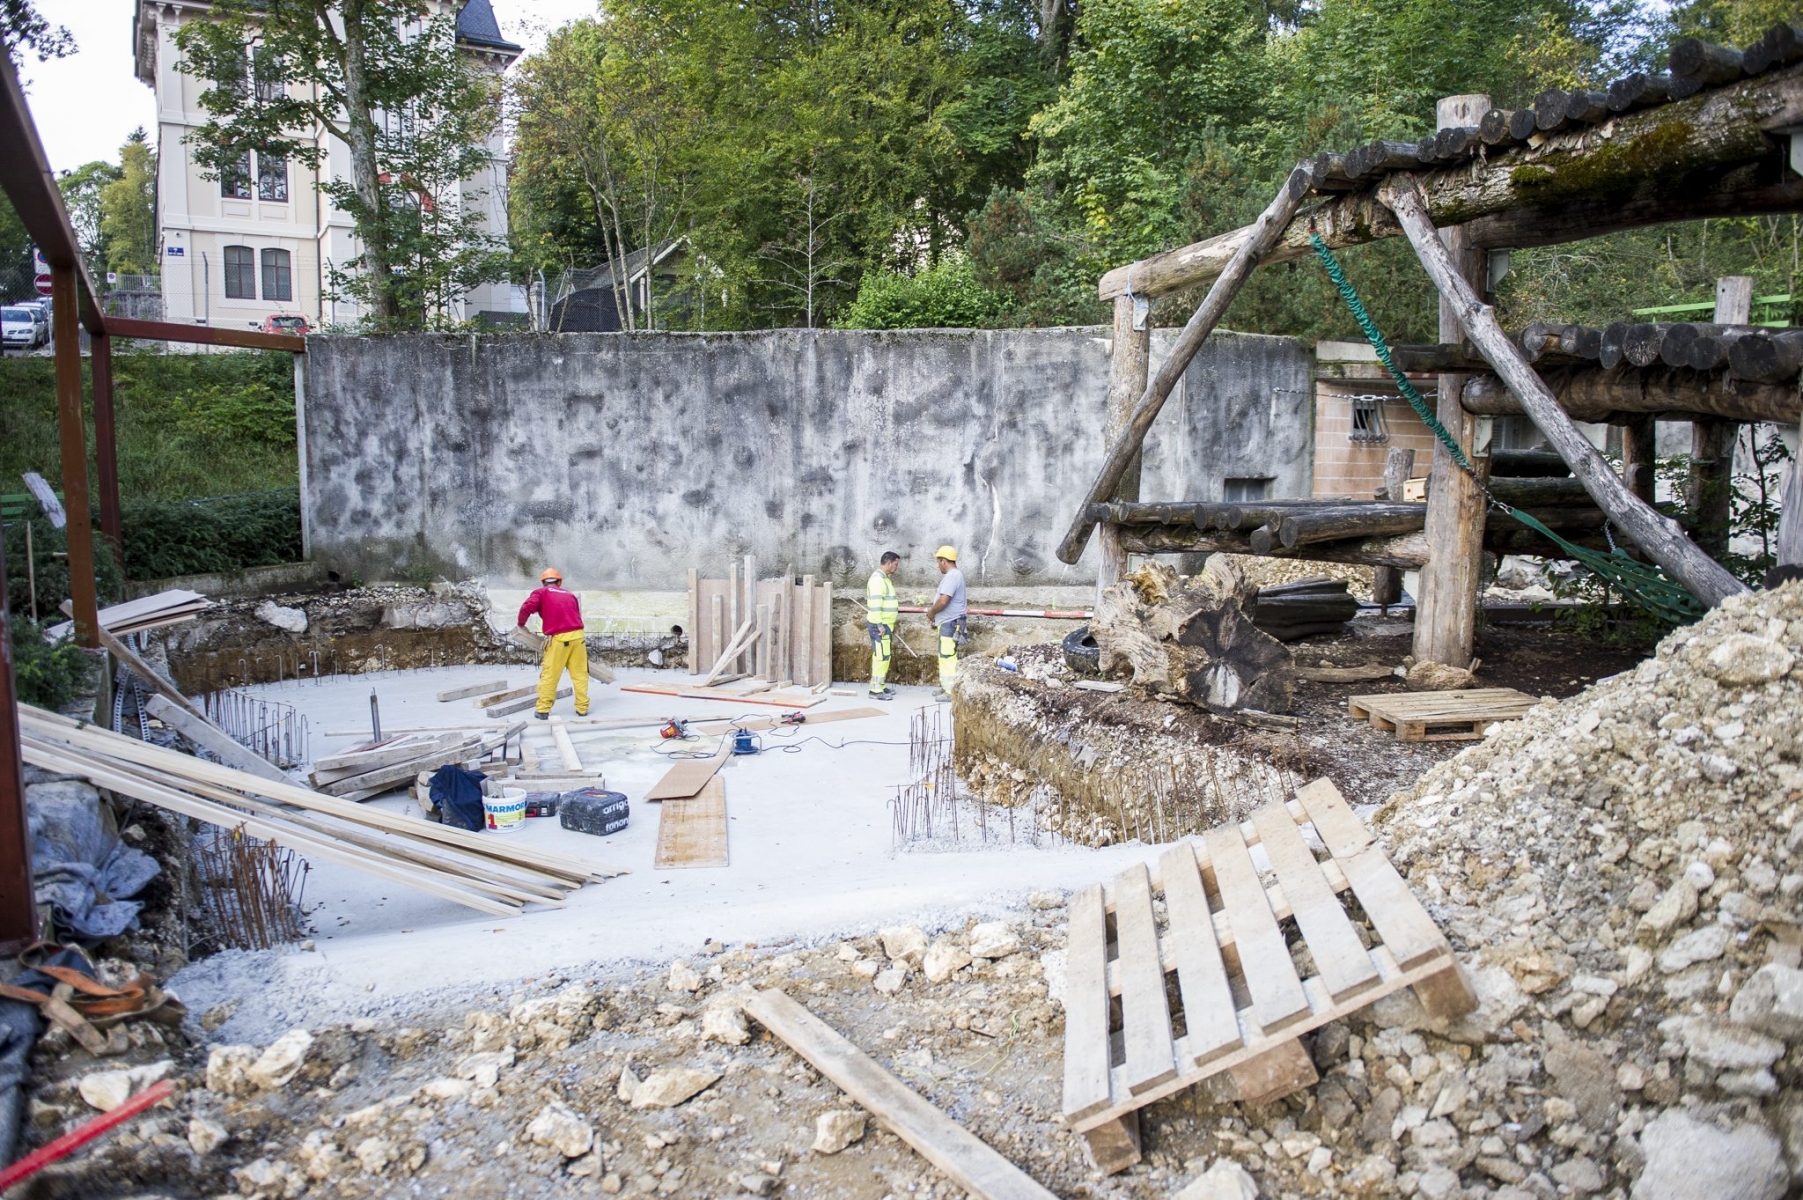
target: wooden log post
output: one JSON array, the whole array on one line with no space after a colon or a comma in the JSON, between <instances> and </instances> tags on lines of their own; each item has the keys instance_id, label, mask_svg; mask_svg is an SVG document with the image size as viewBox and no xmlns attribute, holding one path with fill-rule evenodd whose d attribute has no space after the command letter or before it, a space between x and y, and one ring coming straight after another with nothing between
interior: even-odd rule
<instances>
[{"instance_id":1,"label":"wooden log post","mask_svg":"<svg viewBox=\"0 0 1803 1200\"><path fill-rule=\"evenodd\" d=\"M1482 567L1485 503L1480 482L1488 476L1488 446L1476 446L1479 423L1460 403L1466 376L1447 372L1438 376L1435 413L1476 468L1476 479L1459 468L1444 445L1435 440L1431 469L1437 485L1428 500L1426 534L1434 553L1422 572L1415 622L1413 652L1417 661L1432 661L1459 668L1467 667L1472 659ZM1455 226L1438 234L1462 281L1481 289L1485 276L1485 255L1470 243L1461 230ZM1491 106L1488 96L1466 95L1440 99L1435 113L1440 127L1476 124ZM1464 337L1457 308L1442 294L1439 310L1439 341L1454 344Z\"/></svg>"},{"instance_id":2,"label":"wooden log post","mask_svg":"<svg viewBox=\"0 0 1803 1200\"><path fill-rule=\"evenodd\" d=\"M1109 388L1107 394L1103 432L1103 446L1111 446L1130 425L1134 406L1145 389L1149 373L1151 328L1150 300L1127 293L1114 299ZM1106 525L1101 527L1095 599L1099 602L1101 591L1126 576L1128 555L1121 545L1119 529ZM1111 498L1118 501L1138 501L1142 457L1136 454L1128 465Z\"/></svg>"},{"instance_id":3,"label":"wooden log post","mask_svg":"<svg viewBox=\"0 0 1803 1200\"><path fill-rule=\"evenodd\" d=\"M1623 478L1629 489L1637 498L1650 505L1655 501L1656 421L1651 415L1638 415L1624 427L1623 448L1624 452Z\"/></svg>"},{"instance_id":4,"label":"wooden log post","mask_svg":"<svg viewBox=\"0 0 1803 1200\"><path fill-rule=\"evenodd\" d=\"M1727 420L1707 419L1694 422L1685 502L1695 523L1698 544L1717 561L1726 557L1729 547L1733 486L1733 463L1740 425ZM1745 325L1750 319L1754 278L1745 275L1723 277L1716 284L1715 324L1721 325Z\"/></svg>"},{"instance_id":5,"label":"wooden log post","mask_svg":"<svg viewBox=\"0 0 1803 1200\"><path fill-rule=\"evenodd\" d=\"M1748 588L1700 550L1684 533L1680 526L1635 498L1588 439L1578 430L1462 275L1440 241L1414 178L1403 172L1387 182L1381 193L1441 293L1454 299L1459 320L1475 344L1609 518L1649 557L1705 604L1714 606L1730 595L1744 594Z\"/></svg>"},{"instance_id":6,"label":"wooden log post","mask_svg":"<svg viewBox=\"0 0 1803 1200\"><path fill-rule=\"evenodd\" d=\"M1393 502L1403 502L1406 482L1412 474L1415 452L1412 448L1392 447L1387 450L1384 480L1379 498ZM1403 572L1393 567L1381 566L1374 568L1373 599L1378 605L1387 606L1399 603L1403 592Z\"/></svg>"}]
</instances>

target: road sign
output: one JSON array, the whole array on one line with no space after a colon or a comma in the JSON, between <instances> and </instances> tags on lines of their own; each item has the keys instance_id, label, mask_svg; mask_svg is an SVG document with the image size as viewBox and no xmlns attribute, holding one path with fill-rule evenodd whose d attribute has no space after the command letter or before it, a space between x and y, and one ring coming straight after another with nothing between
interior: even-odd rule
<instances>
[{"instance_id":1,"label":"road sign","mask_svg":"<svg viewBox=\"0 0 1803 1200\"><path fill-rule=\"evenodd\" d=\"M35 276L35 287L38 294L48 296L52 294L53 289L51 276L46 273L40 273Z\"/></svg>"},{"instance_id":2,"label":"road sign","mask_svg":"<svg viewBox=\"0 0 1803 1200\"><path fill-rule=\"evenodd\" d=\"M50 269L50 265L43 255L41 250L34 250L35 271L40 274L47 274Z\"/></svg>"}]
</instances>

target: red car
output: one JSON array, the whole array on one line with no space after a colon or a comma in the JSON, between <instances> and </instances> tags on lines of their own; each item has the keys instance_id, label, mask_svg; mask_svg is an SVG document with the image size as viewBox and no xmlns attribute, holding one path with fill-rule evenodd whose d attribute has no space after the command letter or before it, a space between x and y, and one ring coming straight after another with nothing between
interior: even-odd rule
<instances>
[{"instance_id":1,"label":"red car","mask_svg":"<svg viewBox=\"0 0 1803 1200\"><path fill-rule=\"evenodd\" d=\"M262 332L272 334L288 334L305 337L310 331L310 326L303 316L278 314L269 316L262 325Z\"/></svg>"}]
</instances>

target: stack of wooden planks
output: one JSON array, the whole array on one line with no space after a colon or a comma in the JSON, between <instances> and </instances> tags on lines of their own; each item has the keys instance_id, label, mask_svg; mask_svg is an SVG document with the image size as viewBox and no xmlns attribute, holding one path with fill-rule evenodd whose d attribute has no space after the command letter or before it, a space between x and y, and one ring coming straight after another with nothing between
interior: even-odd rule
<instances>
[{"instance_id":1,"label":"stack of wooden planks","mask_svg":"<svg viewBox=\"0 0 1803 1200\"><path fill-rule=\"evenodd\" d=\"M273 841L309 859L338 864L494 915L516 915L529 903L558 907L578 887L625 873L623 869L531 847L509 838L459 829L358 804L292 784L275 782L114 733L29 706L19 705L24 761L44 769L83 778L96 785L187 817Z\"/></svg>"},{"instance_id":2,"label":"stack of wooden planks","mask_svg":"<svg viewBox=\"0 0 1803 1200\"><path fill-rule=\"evenodd\" d=\"M192 620L211 605L211 601L201 593L177 589L162 592L99 610L97 617L102 628L118 636ZM62 639L73 631L73 621L65 621L47 628L45 632L51 639ZM66 601L65 612L70 610Z\"/></svg>"},{"instance_id":3,"label":"stack of wooden planks","mask_svg":"<svg viewBox=\"0 0 1803 1200\"><path fill-rule=\"evenodd\" d=\"M731 564L726 580L702 579L694 568L688 574L688 625L690 675L703 674L702 686L755 675L776 689L792 685L808 689L831 681L831 585L816 583L814 575L803 576L799 582L787 573L776 579L758 580L755 559L750 556Z\"/></svg>"},{"instance_id":4,"label":"stack of wooden planks","mask_svg":"<svg viewBox=\"0 0 1803 1200\"><path fill-rule=\"evenodd\" d=\"M1323 778L1300 788L1294 797L1165 850L1155 875L1136 863L1107 886L1091 886L1071 902L1065 989L1066 1021L1063 1110L1065 1122L1084 1135L1100 1168L1111 1174L1140 1158L1138 1109L1224 1071L1247 1107L1268 1103L1319 1078L1299 1036L1409 986L1436 1018L1455 1019L1477 1003L1444 936L1334 785Z\"/></svg>"},{"instance_id":5,"label":"stack of wooden planks","mask_svg":"<svg viewBox=\"0 0 1803 1200\"><path fill-rule=\"evenodd\" d=\"M486 755L500 749L526 729L524 721L490 733L407 734L363 744L341 752L316 758L310 779L317 789L327 794L360 801L385 793L415 779L422 772L431 772L447 764L472 764Z\"/></svg>"}]
</instances>

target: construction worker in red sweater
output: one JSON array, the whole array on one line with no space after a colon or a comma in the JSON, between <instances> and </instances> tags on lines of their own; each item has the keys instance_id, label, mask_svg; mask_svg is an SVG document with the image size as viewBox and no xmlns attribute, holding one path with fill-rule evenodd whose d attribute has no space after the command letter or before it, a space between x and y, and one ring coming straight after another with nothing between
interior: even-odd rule
<instances>
[{"instance_id":1,"label":"construction worker in red sweater","mask_svg":"<svg viewBox=\"0 0 1803 1200\"><path fill-rule=\"evenodd\" d=\"M518 624L523 630L530 615L539 614L545 642L535 715L540 720L547 720L554 705L563 673L567 668L573 685L576 715L585 716L589 710L589 675L579 597L564 589L560 572L555 569L546 569L540 576L541 586L527 597L519 612Z\"/></svg>"}]
</instances>

